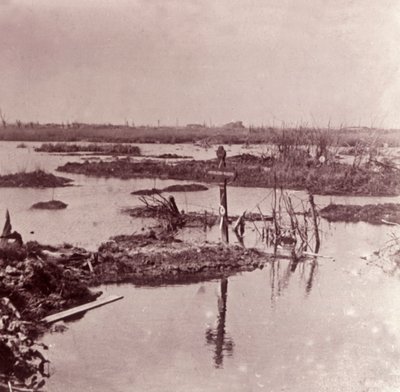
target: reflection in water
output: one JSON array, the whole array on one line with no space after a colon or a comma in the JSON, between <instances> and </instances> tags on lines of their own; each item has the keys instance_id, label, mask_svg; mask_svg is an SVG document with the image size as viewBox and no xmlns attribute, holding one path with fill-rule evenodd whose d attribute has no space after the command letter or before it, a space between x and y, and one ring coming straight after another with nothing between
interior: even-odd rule
<instances>
[{"instance_id":1,"label":"reflection in water","mask_svg":"<svg viewBox=\"0 0 400 392\"><path fill-rule=\"evenodd\" d=\"M316 258L314 258L311 264L310 270L308 276L308 278L306 284L306 294L309 295L312 289L313 283L314 278L317 265L318 265L317 262Z\"/></svg>"},{"instance_id":2,"label":"reflection in water","mask_svg":"<svg viewBox=\"0 0 400 392\"><path fill-rule=\"evenodd\" d=\"M293 258L289 261L281 259L274 259L270 265L270 274L269 274L271 293L270 298L271 306L274 307L277 298L286 290L289 285L291 277L297 273L302 281L305 281L305 292L307 296L311 293L318 266L316 258L314 258L310 261L309 259L301 260ZM281 268L281 264L285 266L285 268Z\"/></svg>"},{"instance_id":3,"label":"reflection in water","mask_svg":"<svg viewBox=\"0 0 400 392\"><path fill-rule=\"evenodd\" d=\"M226 318L227 300L227 296L228 280L225 278L221 278L221 294L218 300L218 308L219 316L218 314L217 324L216 328L208 328L206 331L206 338L207 344L211 345L215 345L214 358L213 356L215 367L218 368L222 368L224 355L231 356L233 351L234 344L233 339L226 334L225 327Z\"/></svg>"}]
</instances>

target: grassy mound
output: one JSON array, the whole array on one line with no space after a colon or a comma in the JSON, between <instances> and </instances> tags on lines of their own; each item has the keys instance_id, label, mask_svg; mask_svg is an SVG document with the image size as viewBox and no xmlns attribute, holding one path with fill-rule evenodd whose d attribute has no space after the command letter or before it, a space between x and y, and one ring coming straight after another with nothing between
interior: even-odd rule
<instances>
[{"instance_id":1,"label":"grassy mound","mask_svg":"<svg viewBox=\"0 0 400 392\"><path fill-rule=\"evenodd\" d=\"M98 144L94 143L87 145L82 145L63 143L58 143L54 144L50 143L44 143L39 147L34 150L38 152L59 153L71 153L88 152L97 154L108 155L125 155L140 156L140 147L126 144Z\"/></svg>"},{"instance_id":2,"label":"grassy mound","mask_svg":"<svg viewBox=\"0 0 400 392\"><path fill-rule=\"evenodd\" d=\"M383 224L382 220L400 224L400 204L390 203L380 204L372 205L370 204L362 206L356 205L351 205L331 204L321 210L319 215L329 221L357 222L361 221L373 224Z\"/></svg>"},{"instance_id":3,"label":"grassy mound","mask_svg":"<svg viewBox=\"0 0 400 392\"><path fill-rule=\"evenodd\" d=\"M209 189L205 186L201 184L175 184L177 185L172 185L167 187L163 189L163 192L189 192L204 191Z\"/></svg>"},{"instance_id":4,"label":"grassy mound","mask_svg":"<svg viewBox=\"0 0 400 392\"><path fill-rule=\"evenodd\" d=\"M72 180L67 178L56 176L50 173L41 170L37 170L32 172L24 172L0 176L0 187L29 187L36 188L59 187L63 187L71 185Z\"/></svg>"},{"instance_id":5,"label":"grassy mound","mask_svg":"<svg viewBox=\"0 0 400 392\"><path fill-rule=\"evenodd\" d=\"M315 194L338 195L362 195L391 196L400 194L400 177L397 171L362 166L358 167L342 163L332 162L322 165L308 160L302 155L292 156L291 160L279 159L268 159L260 157L248 156L234 157L227 159L227 171L237 171L237 177L231 185L250 187L263 187L272 188L274 185L288 189L299 189L308 190ZM186 180L205 182L215 182L219 179L211 176L207 172L218 169L216 160L198 161L194 160L172 164L151 160L136 162L124 159L105 162L68 163L58 168L59 171L102 177L115 177L124 179L137 178L156 178Z\"/></svg>"}]
</instances>

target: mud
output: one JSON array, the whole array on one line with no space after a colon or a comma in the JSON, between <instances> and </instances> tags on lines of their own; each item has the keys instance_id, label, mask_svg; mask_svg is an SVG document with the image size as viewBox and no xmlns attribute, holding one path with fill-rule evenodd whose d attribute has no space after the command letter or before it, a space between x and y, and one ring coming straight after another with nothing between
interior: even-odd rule
<instances>
[{"instance_id":1,"label":"mud","mask_svg":"<svg viewBox=\"0 0 400 392\"><path fill-rule=\"evenodd\" d=\"M155 188L151 188L153 189L144 189L131 192L132 195L143 196L149 196L159 194L163 192L163 190L161 189Z\"/></svg>"},{"instance_id":2,"label":"mud","mask_svg":"<svg viewBox=\"0 0 400 392\"><path fill-rule=\"evenodd\" d=\"M37 152L60 153L69 154L84 153L88 152L93 153L97 155L122 155L141 156L140 147L124 144L96 144L82 145L62 143L58 143L54 144L50 143L44 143L39 147L34 149Z\"/></svg>"},{"instance_id":3,"label":"mud","mask_svg":"<svg viewBox=\"0 0 400 392\"><path fill-rule=\"evenodd\" d=\"M46 315L93 300L100 294L90 291L84 278L84 274L73 261L74 248L65 249L67 265L48 257L46 252L55 249L48 247L44 247L34 242L30 242L21 247L13 244L1 248L0 261L0 306L1 310L0 325L0 386L12 381L13 389L17 390L16 385L37 389L43 386L48 375L45 368L46 361L43 351L46 347L42 347L34 342L40 334L46 330L46 326L40 321Z\"/></svg>"},{"instance_id":4,"label":"mud","mask_svg":"<svg viewBox=\"0 0 400 392\"><path fill-rule=\"evenodd\" d=\"M215 214L208 213L202 212L181 212L180 217L181 223L181 227L211 227L219 222L219 216ZM137 218L148 218L159 219L164 217L163 211L155 209L149 209L143 206L144 207L138 207L127 209L122 210L122 212L128 214L132 217Z\"/></svg>"},{"instance_id":5,"label":"mud","mask_svg":"<svg viewBox=\"0 0 400 392\"><path fill-rule=\"evenodd\" d=\"M32 209L41 209L56 210L63 209L67 208L68 205L65 203L61 201L57 200L50 200L52 201L40 202L36 203L31 206Z\"/></svg>"},{"instance_id":6,"label":"mud","mask_svg":"<svg viewBox=\"0 0 400 392\"><path fill-rule=\"evenodd\" d=\"M156 158L165 159L190 159L194 158L192 156L180 155L173 153L164 153L166 154L161 154L156 156Z\"/></svg>"},{"instance_id":7,"label":"mud","mask_svg":"<svg viewBox=\"0 0 400 392\"><path fill-rule=\"evenodd\" d=\"M15 386L40 389L49 375L46 369L45 347L35 344L36 339L50 327L40 321L43 317L96 299L102 293L93 291L89 288L106 283L129 282L139 285L153 285L187 283L219 278L243 271L249 271L262 267L269 261L268 256L256 250L207 243L195 244L182 242L171 237L151 231L140 235L121 235L113 238L100 246L97 252L91 253L83 249L65 245L56 248L31 242L21 247L11 243L0 250L0 296L1 300L0 337L0 389L10 381Z\"/></svg>"},{"instance_id":8,"label":"mud","mask_svg":"<svg viewBox=\"0 0 400 392\"><path fill-rule=\"evenodd\" d=\"M225 170L229 172L235 171L237 175L234 181L229 184L233 186L256 187L265 187L270 188L275 186L290 189L308 190L315 194L332 195L362 195L391 196L400 194L400 177L396 171L383 168L355 167L343 163L333 162L322 165L306 161L303 156L295 157L289 162L276 159L272 157L257 157L250 154L241 154L227 159L227 166ZM102 177L114 177L123 179L138 178L156 178L186 180L205 182L217 182L221 179L209 174L210 170L218 170L217 160L193 160L171 164L152 160L137 162L126 159L113 160L115 161L100 162L68 163L58 168L58 171Z\"/></svg>"},{"instance_id":9,"label":"mud","mask_svg":"<svg viewBox=\"0 0 400 392\"><path fill-rule=\"evenodd\" d=\"M205 185L199 184L175 184L177 185L172 185L162 189L158 189L156 188L140 190L131 192L132 195L137 195L148 196L156 194L159 194L163 192L189 192L204 191L209 189Z\"/></svg>"},{"instance_id":10,"label":"mud","mask_svg":"<svg viewBox=\"0 0 400 392\"><path fill-rule=\"evenodd\" d=\"M207 189L209 188L204 185L200 184L175 184L177 185L172 185L167 187L163 189L163 192L187 192L204 191L209 190Z\"/></svg>"},{"instance_id":11,"label":"mud","mask_svg":"<svg viewBox=\"0 0 400 392\"><path fill-rule=\"evenodd\" d=\"M37 171L25 173L24 172L0 176L0 187L29 187L36 188L59 187L63 187L71 185L72 180L64 177L59 177L41 170L37 170Z\"/></svg>"},{"instance_id":12,"label":"mud","mask_svg":"<svg viewBox=\"0 0 400 392\"><path fill-rule=\"evenodd\" d=\"M332 222L342 221L347 222L359 222L361 221L373 224L385 224L382 220L394 223L400 224L400 204L390 203L380 204L372 205L370 204L362 206L356 205L351 205L331 204L321 210L320 211L320 216Z\"/></svg>"},{"instance_id":13,"label":"mud","mask_svg":"<svg viewBox=\"0 0 400 392\"><path fill-rule=\"evenodd\" d=\"M205 227L203 226L211 227L219 223L219 215L204 211L205 212L181 212L181 216L185 227ZM128 214L133 217L138 218L147 218L160 219L160 212L155 209L150 209L144 206L143 206L133 208L123 209L122 212ZM265 221L271 221L272 217L268 216L263 216L259 213L245 213L245 221L252 222L267 220ZM231 223L237 220L240 217L236 215L228 217L228 222Z\"/></svg>"},{"instance_id":14,"label":"mud","mask_svg":"<svg viewBox=\"0 0 400 392\"><path fill-rule=\"evenodd\" d=\"M230 275L242 271L249 271L262 267L269 258L263 253L253 249L244 249L240 247L219 245L206 243L195 245L179 241L169 237L156 236L155 232L151 232L146 235L124 235L115 237L100 247L97 256L97 263L93 266L94 270L93 283L106 283L128 281L140 285L152 285L178 283L185 283L192 281L208 280Z\"/></svg>"}]
</instances>

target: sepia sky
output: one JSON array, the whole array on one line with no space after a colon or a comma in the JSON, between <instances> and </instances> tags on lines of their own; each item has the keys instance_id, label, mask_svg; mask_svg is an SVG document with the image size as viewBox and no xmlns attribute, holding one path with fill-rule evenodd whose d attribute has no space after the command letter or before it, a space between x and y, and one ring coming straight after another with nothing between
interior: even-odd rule
<instances>
[{"instance_id":1,"label":"sepia sky","mask_svg":"<svg viewBox=\"0 0 400 392\"><path fill-rule=\"evenodd\" d=\"M123 123L127 120L140 124L166 124L170 125L202 122L221 124L234 120L241 120L248 124L296 124L325 126L354 125L400 127L400 1L394 0L92 0L0 0L0 107L9 120L52 122L70 121Z\"/></svg>"}]
</instances>

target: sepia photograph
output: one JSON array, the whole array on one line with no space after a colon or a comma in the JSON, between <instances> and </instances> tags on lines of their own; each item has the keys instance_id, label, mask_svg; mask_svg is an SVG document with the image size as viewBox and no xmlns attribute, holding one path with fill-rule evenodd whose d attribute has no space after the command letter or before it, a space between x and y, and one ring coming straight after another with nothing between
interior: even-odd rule
<instances>
[{"instance_id":1,"label":"sepia photograph","mask_svg":"<svg viewBox=\"0 0 400 392\"><path fill-rule=\"evenodd\" d=\"M0 392L400 392L400 1L389 0L0 0Z\"/></svg>"}]
</instances>

